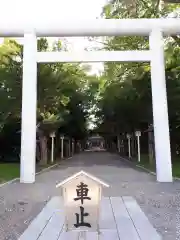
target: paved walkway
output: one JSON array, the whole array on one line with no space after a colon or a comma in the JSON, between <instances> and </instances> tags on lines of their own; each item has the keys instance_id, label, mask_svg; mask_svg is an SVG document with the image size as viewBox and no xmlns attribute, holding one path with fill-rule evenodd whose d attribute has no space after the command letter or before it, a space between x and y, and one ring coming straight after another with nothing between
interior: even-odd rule
<instances>
[{"instance_id":1,"label":"paved walkway","mask_svg":"<svg viewBox=\"0 0 180 240\"><path fill-rule=\"evenodd\" d=\"M85 235L85 239L88 240L156 240L162 240L162 237L159 235L137 203L135 199L129 196L123 197L102 197L100 206L99 219L99 235L98 230L94 228L95 226L89 231ZM79 231L66 231L65 224L65 217L62 197L52 197L51 199L41 212L31 223L19 239L20 240L78 240ZM89 217L91 218L91 225L92 223L92 218L89 216L86 216L84 221L89 222ZM74 219L74 223L77 221ZM72 225L68 227L72 228ZM87 213L89 211L86 209Z\"/></svg>"},{"instance_id":2,"label":"paved walkway","mask_svg":"<svg viewBox=\"0 0 180 240\"><path fill-rule=\"evenodd\" d=\"M59 167L55 169L37 176L36 183L28 185L26 184L14 183L0 188L0 240L17 240L18 238L51 197L61 194L55 187L56 184L63 179L80 170L84 170L100 178L110 184L110 188L104 190L103 195L112 197L123 196L131 196L135 198L150 221L157 230L163 237L164 240L171 240L180 239L180 196L179 192L180 188L180 182L177 181L173 183L157 183L155 177L137 169L133 169L132 166L121 160L119 156L103 152L99 153L92 153L86 152L75 156L71 159L63 162Z\"/></svg>"}]
</instances>

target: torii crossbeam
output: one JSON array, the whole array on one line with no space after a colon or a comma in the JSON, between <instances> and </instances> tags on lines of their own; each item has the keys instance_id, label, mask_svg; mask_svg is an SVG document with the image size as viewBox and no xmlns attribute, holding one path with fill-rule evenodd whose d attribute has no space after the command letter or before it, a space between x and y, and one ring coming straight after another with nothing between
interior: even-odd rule
<instances>
[{"instance_id":1,"label":"torii crossbeam","mask_svg":"<svg viewBox=\"0 0 180 240\"><path fill-rule=\"evenodd\" d=\"M0 37L24 37L23 72L22 110L21 152L21 172L20 181L23 183L33 183L35 179L36 140L36 117L37 95L37 62L94 62L115 61L119 62L128 61L148 61L151 65L151 75L152 97L155 143L157 180L160 182L172 182L172 177L171 156L169 130L167 101L164 59L163 36L174 35L180 34L180 19L175 19L171 18L165 19L103 19L78 21L65 19L63 20L55 16L50 17L43 15L37 19L32 16L22 20L20 17L9 19L5 22L0 18ZM95 52L74 52L68 53L63 52L53 53L37 52L37 37L57 37L80 36L126 36L124 35L149 36L149 41L150 49L146 51L135 51L103 52L99 51Z\"/></svg>"}]
</instances>

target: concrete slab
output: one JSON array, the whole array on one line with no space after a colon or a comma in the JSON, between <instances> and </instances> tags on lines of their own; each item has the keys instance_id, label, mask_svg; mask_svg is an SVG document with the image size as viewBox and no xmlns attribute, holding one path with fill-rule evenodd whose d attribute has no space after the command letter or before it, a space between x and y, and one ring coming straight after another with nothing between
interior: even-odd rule
<instances>
[{"instance_id":1,"label":"concrete slab","mask_svg":"<svg viewBox=\"0 0 180 240\"><path fill-rule=\"evenodd\" d=\"M162 238L156 231L147 218L144 213L141 209L136 201L133 197L126 196L122 197L103 197L101 202L100 213L100 236L98 239L98 234L95 232L88 232L86 236L86 240L107 240L111 239L116 240L161 240ZM65 232L64 223L64 213L63 206L62 197L53 197L47 204L40 213L33 221L21 236L18 240L29 240L27 239L36 240L77 240L78 234L77 232Z\"/></svg>"}]
</instances>

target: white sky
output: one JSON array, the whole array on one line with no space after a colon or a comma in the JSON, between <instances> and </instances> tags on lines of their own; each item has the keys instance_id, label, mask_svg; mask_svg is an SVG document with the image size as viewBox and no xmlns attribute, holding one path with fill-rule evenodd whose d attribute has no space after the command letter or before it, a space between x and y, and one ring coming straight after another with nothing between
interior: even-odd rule
<instances>
[{"instance_id":1,"label":"white sky","mask_svg":"<svg viewBox=\"0 0 180 240\"><path fill-rule=\"evenodd\" d=\"M6 23L9 20L6 18L14 17L23 19L24 18L30 17L34 19L40 17L40 15L44 15L51 19L51 15L55 15L63 20L70 19L82 20L87 19L94 19L99 18L102 11L102 7L106 4L107 0L33 0L29 1L25 0L1 0L1 9L5 9L1 13L1 19L4 18ZM67 38L71 45L71 50L82 50L87 47L92 46L87 39L83 38ZM95 73L102 69L102 63L93 63L93 73Z\"/></svg>"}]
</instances>

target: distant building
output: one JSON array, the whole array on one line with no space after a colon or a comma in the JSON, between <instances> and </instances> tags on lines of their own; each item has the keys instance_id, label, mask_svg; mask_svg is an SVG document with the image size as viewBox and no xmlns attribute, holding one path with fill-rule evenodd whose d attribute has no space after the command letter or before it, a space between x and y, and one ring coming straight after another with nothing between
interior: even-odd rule
<instances>
[{"instance_id":1,"label":"distant building","mask_svg":"<svg viewBox=\"0 0 180 240\"><path fill-rule=\"evenodd\" d=\"M90 148L94 147L97 147L104 148L104 138L97 134L97 135L92 136L87 139L87 144L89 148L92 147Z\"/></svg>"}]
</instances>

